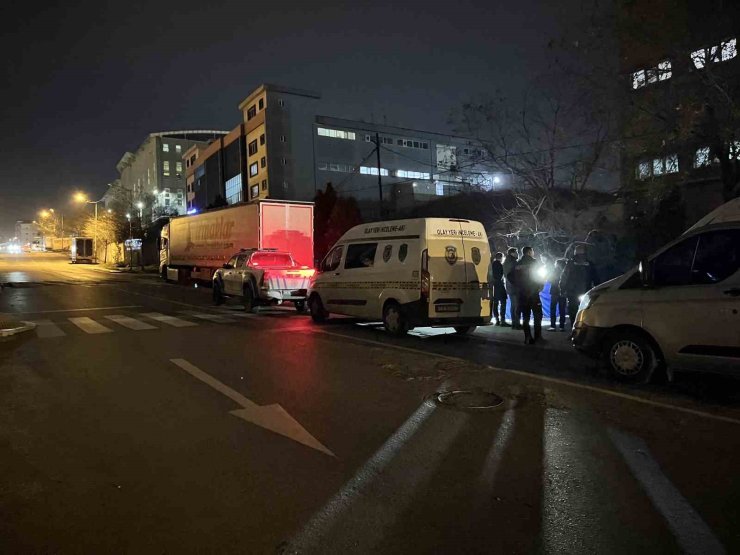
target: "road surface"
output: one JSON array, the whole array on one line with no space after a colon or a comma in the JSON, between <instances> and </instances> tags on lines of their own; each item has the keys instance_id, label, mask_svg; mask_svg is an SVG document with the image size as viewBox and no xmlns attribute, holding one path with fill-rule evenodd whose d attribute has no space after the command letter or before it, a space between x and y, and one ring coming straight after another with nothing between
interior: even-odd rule
<instances>
[{"instance_id":1,"label":"road surface","mask_svg":"<svg viewBox=\"0 0 740 555\"><path fill-rule=\"evenodd\" d=\"M239 305L211 306L208 289L165 284L152 275L111 273L94 266L71 266L60 255L42 253L18 257L0 256L0 311L37 324L36 330L0 346L0 552L436 553L730 553L740 551L740 416L737 381L690 377L678 383L626 388L610 382L592 364L556 341L533 349L487 329L471 337L458 337L441 330L424 330L403 339L391 339L377 327L339 318L317 327L307 317L282 307L246 314ZM491 405L491 409L465 409L466 404ZM458 390L474 392L464 395L443 395Z\"/></svg>"}]
</instances>

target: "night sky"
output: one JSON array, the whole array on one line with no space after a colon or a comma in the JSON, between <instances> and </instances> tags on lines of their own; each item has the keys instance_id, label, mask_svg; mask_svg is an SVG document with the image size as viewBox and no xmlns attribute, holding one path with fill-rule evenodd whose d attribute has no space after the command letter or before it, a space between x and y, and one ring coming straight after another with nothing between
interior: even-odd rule
<instances>
[{"instance_id":1,"label":"night sky","mask_svg":"<svg viewBox=\"0 0 740 555\"><path fill-rule=\"evenodd\" d=\"M241 119L236 105L259 83L270 82L322 92L324 115L384 121L389 124L445 131L449 111L471 95L500 88L514 92L547 65L546 42L562 33L563 4L546 0L458 0L454 2L305 2L185 1L177 3L73 2L50 8L44 3L6 0L2 5L2 72L0 194L0 239L13 232L14 220L35 218L39 209L49 206L66 213L74 209L68 200L74 190L83 190L98 198L117 175L115 165L126 150L134 150L150 132L198 128L231 130Z\"/></svg>"}]
</instances>

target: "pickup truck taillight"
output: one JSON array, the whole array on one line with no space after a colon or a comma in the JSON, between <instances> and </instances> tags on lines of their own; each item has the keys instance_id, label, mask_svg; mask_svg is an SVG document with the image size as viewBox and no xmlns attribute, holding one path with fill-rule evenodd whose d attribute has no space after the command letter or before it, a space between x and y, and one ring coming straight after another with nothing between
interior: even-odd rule
<instances>
[{"instance_id":1,"label":"pickup truck taillight","mask_svg":"<svg viewBox=\"0 0 740 555\"><path fill-rule=\"evenodd\" d=\"M420 274L421 278L420 287L422 300L428 301L430 293L430 284L429 263L429 259L428 250L425 249L422 253L421 262L421 270Z\"/></svg>"}]
</instances>

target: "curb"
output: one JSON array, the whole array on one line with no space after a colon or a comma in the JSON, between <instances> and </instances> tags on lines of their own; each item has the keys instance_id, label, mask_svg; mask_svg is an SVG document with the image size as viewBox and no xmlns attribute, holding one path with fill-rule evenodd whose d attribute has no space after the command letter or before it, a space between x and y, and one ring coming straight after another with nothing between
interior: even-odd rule
<instances>
[{"instance_id":1,"label":"curb","mask_svg":"<svg viewBox=\"0 0 740 555\"><path fill-rule=\"evenodd\" d=\"M5 326L11 323L12 327L8 327L0 328L0 338L4 338L13 336L22 333L34 330L36 328L36 324L29 322L3 322L4 327Z\"/></svg>"}]
</instances>

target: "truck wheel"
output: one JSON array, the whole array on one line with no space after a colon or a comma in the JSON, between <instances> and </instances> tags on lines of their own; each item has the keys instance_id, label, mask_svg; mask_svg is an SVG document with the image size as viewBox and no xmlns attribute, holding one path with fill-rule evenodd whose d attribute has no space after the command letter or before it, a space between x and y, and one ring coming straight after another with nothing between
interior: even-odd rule
<instances>
[{"instance_id":1,"label":"truck wheel","mask_svg":"<svg viewBox=\"0 0 740 555\"><path fill-rule=\"evenodd\" d=\"M304 301L295 301L294 304L295 308L298 313L305 313L306 311L306 302Z\"/></svg>"},{"instance_id":2,"label":"truck wheel","mask_svg":"<svg viewBox=\"0 0 740 555\"><path fill-rule=\"evenodd\" d=\"M383 321L386 331L396 336L403 336L409 331L409 325L405 315L400 307L401 306L394 302L389 302L385 307L383 311Z\"/></svg>"},{"instance_id":3,"label":"truck wheel","mask_svg":"<svg viewBox=\"0 0 740 555\"><path fill-rule=\"evenodd\" d=\"M455 333L461 335L463 335L471 333L478 327L476 326L468 325L470 326L454 326Z\"/></svg>"},{"instance_id":4,"label":"truck wheel","mask_svg":"<svg viewBox=\"0 0 740 555\"><path fill-rule=\"evenodd\" d=\"M319 296L315 295L308 300L308 305L313 322L319 324L324 322L327 318L329 314L325 309L321 300Z\"/></svg>"},{"instance_id":5,"label":"truck wheel","mask_svg":"<svg viewBox=\"0 0 740 555\"><path fill-rule=\"evenodd\" d=\"M252 312L255 307L255 300L254 293L251 286L248 283L244 288L243 300L244 310L247 312Z\"/></svg>"},{"instance_id":6,"label":"truck wheel","mask_svg":"<svg viewBox=\"0 0 740 555\"><path fill-rule=\"evenodd\" d=\"M212 296L214 304L218 306L224 304L224 297L220 283L214 280L212 290Z\"/></svg>"},{"instance_id":7,"label":"truck wheel","mask_svg":"<svg viewBox=\"0 0 740 555\"><path fill-rule=\"evenodd\" d=\"M640 334L629 330L613 332L607 339L603 353L604 361L611 375L616 379L623 382L642 383L647 383L650 379L657 364L657 359L654 348L648 340Z\"/></svg>"}]
</instances>

